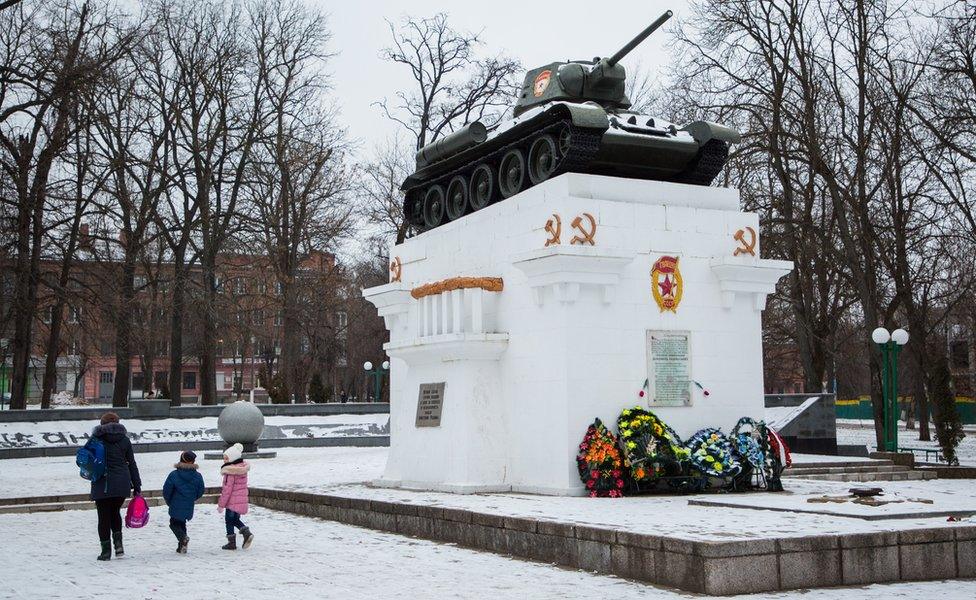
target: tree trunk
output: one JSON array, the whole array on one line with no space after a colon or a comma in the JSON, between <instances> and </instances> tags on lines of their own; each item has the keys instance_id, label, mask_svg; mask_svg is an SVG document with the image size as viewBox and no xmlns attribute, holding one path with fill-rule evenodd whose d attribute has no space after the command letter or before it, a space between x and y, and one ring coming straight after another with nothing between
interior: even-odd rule
<instances>
[{"instance_id":1,"label":"tree trunk","mask_svg":"<svg viewBox=\"0 0 976 600\"><path fill-rule=\"evenodd\" d=\"M182 406L182 374L183 348L182 331L185 306L185 286L187 273L184 268L184 258L182 249L176 253L173 274L173 285L171 297L169 367L168 383L171 406Z\"/></svg>"},{"instance_id":2,"label":"tree trunk","mask_svg":"<svg viewBox=\"0 0 976 600\"><path fill-rule=\"evenodd\" d=\"M296 310L294 297L295 293L294 286L286 283L283 287L283 305L282 352L280 364L280 371L289 393L288 402L293 403L304 396L304 387L300 385L298 373L299 369L298 361L300 353L299 348L299 326L296 316Z\"/></svg>"},{"instance_id":3,"label":"tree trunk","mask_svg":"<svg viewBox=\"0 0 976 600\"><path fill-rule=\"evenodd\" d=\"M217 299L214 257L210 256L202 260L204 284L205 303L200 355L200 389L202 405L213 405L217 403L216 390L216 348L217 326L216 320L217 306Z\"/></svg>"},{"instance_id":4,"label":"tree trunk","mask_svg":"<svg viewBox=\"0 0 976 600\"><path fill-rule=\"evenodd\" d=\"M124 407L128 405L130 389L129 388L131 372L131 329L132 317L131 313L134 299L134 282L135 268L134 257L129 257L128 253L123 263L121 279L121 297L116 318L116 369L112 405L116 407Z\"/></svg>"},{"instance_id":5,"label":"tree trunk","mask_svg":"<svg viewBox=\"0 0 976 600\"><path fill-rule=\"evenodd\" d=\"M52 315L46 354L45 376L43 382L41 401L41 409L50 408L50 400L57 381L57 358L60 353L61 331L64 311L67 306L66 297L70 274L72 268L74 254L77 246L84 206L81 200L80 190L75 212L57 284L57 292L59 296Z\"/></svg>"},{"instance_id":6,"label":"tree trunk","mask_svg":"<svg viewBox=\"0 0 976 600\"><path fill-rule=\"evenodd\" d=\"M32 223L36 222L34 215L37 211L32 202L36 203L37 199L30 194L27 184L28 175L26 166L21 165L21 174L22 180L18 182L17 248L14 315L14 336L11 343L12 367L10 386L10 409L25 409L27 405L27 387L31 353L32 329L37 306L38 263L35 256L35 246L32 242L33 237L39 237L39 232L32 231ZM21 140L22 145L26 145L26 140ZM28 151L22 147L22 152Z\"/></svg>"},{"instance_id":7,"label":"tree trunk","mask_svg":"<svg viewBox=\"0 0 976 600\"><path fill-rule=\"evenodd\" d=\"M62 299L57 301L52 310L51 320L45 359L45 368L42 386L41 409L50 409L52 394L57 382L57 359L60 354L60 339L65 303Z\"/></svg>"}]
</instances>

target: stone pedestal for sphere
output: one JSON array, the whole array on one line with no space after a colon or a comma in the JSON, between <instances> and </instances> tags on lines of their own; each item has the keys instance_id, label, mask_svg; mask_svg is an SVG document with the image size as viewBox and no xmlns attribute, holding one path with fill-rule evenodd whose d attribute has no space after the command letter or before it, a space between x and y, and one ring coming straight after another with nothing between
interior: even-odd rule
<instances>
[{"instance_id":1,"label":"stone pedestal for sphere","mask_svg":"<svg viewBox=\"0 0 976 600\"><path fill-rule=\"evenodd\" d=\"M258 452L257 443L264 429L264 416L256 405L248 401L240 400L229 405L222 410L218 418L218 432L225 444L225 448L239 442L244 448L243 458L271 458L276 456L276 452ZM204 458L211 459L222 459L222 453L207 453Z\"/></svg>"}]
</instances>

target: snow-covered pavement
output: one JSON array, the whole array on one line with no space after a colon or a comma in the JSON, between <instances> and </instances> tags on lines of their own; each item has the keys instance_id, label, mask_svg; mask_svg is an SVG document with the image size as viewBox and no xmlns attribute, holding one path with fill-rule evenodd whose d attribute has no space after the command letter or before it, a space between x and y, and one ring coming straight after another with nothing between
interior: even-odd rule
<instances>
[{"instance_id":1,"label":"snow-covered pavement","mask_svg":"<svg viewBox=\"0 0 976 600\"><path fill-rule=\"evenodd\" d=\"M288 448L280 450L276 459L252 461L250 480L252 486L459 508L494 514L557 520L658 535L663 534L694 540L722 538L758 538L879 531L891 529L969 525L969 520L954 525L946 522L946 517L900 519L896 521L867 521L845 517L746 509L720 509L688 505L689 498L730 499L757 504L764 501L781 509L792 505L805 509L884 513L956 511L976 510L976 486L969 480L936 480L924 482L882 482L887 498L908 501L879 507L808 503L809 498L846 495L850 483L788 479L786 494L757 494L686 496L649 496L614 499L594 499L578 497L551 497L522 494L490 494L466 495L373 488L363 484L381 476L389 448ZM80 478L72 456L0 461L0 497L87 493L88 485ZM136 453L145 489L160 489L178 454L174 453ZM218 485L218 462L201 460L201 471L207 485ZM919 503L918 499L933 500L933 504Z\"/></svg>"},{"instance_id":2,"label":"snow-covered pavement","mask_svg":"<svg viewBox=\"0 0 976 600\"><path fill-rule=\"evenodd\" d=\"M368 481L379 477L386 462L387 448L326 447L322 448L276 448L277 458L251 461L252 469L249 475L250 485L256 487L274 487L305 491L313 489L329 489L337 485ZM80 478L72 456L0 460L0 498L48 495L88 493L89 484ZM139 452L137 447L135 455L145 489L161 489L166 477L179 457L179 452ZM203 453L199 452L200 471L207 485L220 485L219 473L220 461L204 460Z\"/></svg>"},{"instance_id":3,"label":"snow-covered pavement","mask_svg":"<svg viewBox=\"0 0 976 600\"><path fill-rule=\"evenodd\" d=\"M875 447L876 443L873 420L837 419L837 443L849 445L866 445L872 451ZM917 429L911 430L906 429L904 421L899 423L899 447L939 449L939 445L935 438L935 432L934 425L930 427L932 441L924 442L918 440L919 433ZM956 451L960 464L965 465L976 466L976 436L970 430L961 441ZM918 454L917 459L924 460L924 455Z\"/></svg>"},{"instance_id":4,"label":"snow-covered pavement","mask_svg":"<svg viewBox=\"0 0 976 600\"><path fill-rule=\"evenodd\" d=\"M257 535L253 547L246 551L229 552L218 549L223 542L222 520L212 506L201 506L189 527L191 540L189 555L178 555L163 511L156 508L146 529L125 531L126 557L101 564L93 559L98 552L93 512L71 512L0 516L0 531L17 550L5 553L0 588L0 599L73 600L104 597L155 600L197 598L201 599L384 598L489 598L493 599L648 598L666 600L703 597L612 577L592 574L318 520L256 508L244 518ZM948 581L811 590L737 597L753 599L853 600L912 599L938 596L942 600L967 600L976 596L976 581Z\"/></svg>"}]
</instances>

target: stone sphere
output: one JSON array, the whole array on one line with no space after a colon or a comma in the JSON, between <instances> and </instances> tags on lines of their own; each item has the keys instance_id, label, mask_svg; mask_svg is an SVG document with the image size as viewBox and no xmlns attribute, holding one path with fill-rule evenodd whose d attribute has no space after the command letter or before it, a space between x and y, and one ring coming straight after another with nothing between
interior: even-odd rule
<instances>
[{"instance_id":1,"label":"stone sphere","mask_svg":"<svg viewBox=\"0 0 976 600\"><path fill-rule=\"evenodd\" d=\"M256 405L248 401L240 400L229 405L222 410L218 418L218 431L221 438L228 444L240 443L244 445L253 444L259 439L264 427L264 416Z\"/></svg>"}]
</instances>

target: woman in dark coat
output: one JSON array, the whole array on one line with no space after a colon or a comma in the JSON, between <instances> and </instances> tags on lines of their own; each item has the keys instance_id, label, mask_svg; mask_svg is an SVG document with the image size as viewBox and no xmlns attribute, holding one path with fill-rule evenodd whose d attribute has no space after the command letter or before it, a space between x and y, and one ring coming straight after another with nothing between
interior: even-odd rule
<instances>
[{"instance_id":1,"label":"woman in dark coat","mask_svg":"<svg viewBox=\"0 0 976 600\"><path fill-rule=\"evenodd\" d=\"M98 518L98 532L101 545L101 553L97 560L111 560L111 546L113 541L116 558L123 556L122 525L121 508L131 489L138 496L141 490L141 480L131 444L125 428L119 421L119 416L111 411L101 416L101 424L94 428L92 437L101 441L105 449L106 472L104 476L91 483L91 499L95 501Z\"/></svg>"}]
</instances>

